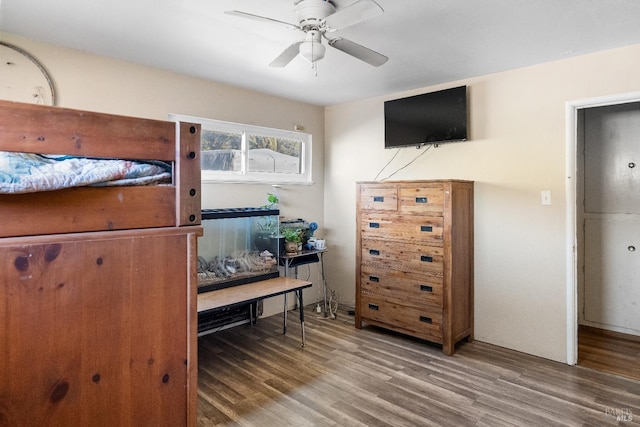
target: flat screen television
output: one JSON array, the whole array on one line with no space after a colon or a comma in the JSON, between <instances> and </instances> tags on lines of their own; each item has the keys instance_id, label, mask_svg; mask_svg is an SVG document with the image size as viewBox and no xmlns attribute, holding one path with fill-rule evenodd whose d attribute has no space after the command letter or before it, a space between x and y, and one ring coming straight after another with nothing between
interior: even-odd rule
<instances>
[{"instance_id":1,"label":"flat screen television","mask_svg":"<svg viewBox=\"0 0 640 427\"><path fill-rule=\"evenodd\" d=\"M444 143L467 140L467 86L452 88L384 102L385 134L385 148L393 148L411 146L419 147L423 145Z\"/></svg>"}]
</instances>

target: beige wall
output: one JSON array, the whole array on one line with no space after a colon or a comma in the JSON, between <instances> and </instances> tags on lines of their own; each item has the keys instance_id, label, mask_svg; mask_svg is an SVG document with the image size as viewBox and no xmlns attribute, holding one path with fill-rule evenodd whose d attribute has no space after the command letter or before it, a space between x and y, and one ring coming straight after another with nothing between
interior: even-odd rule
<instances>
[{"instance_id":1,"label":"beige wall","mask_svg":"<svg viewBox=\"0 0 640 427\"><path fill-rule=\"evenodd\" d=\"M393 179L457 178L475 180L475 337L479 340L560 361L567 361L567 315L566 171L565 105L567 101L637 91L640 86L640 74L636 71L640 60L640 45L535 66L359 102L325 108L325 224L328 230L327 278L329 285L339 291L341 301L353 304L355 297L355 181L373 179L396 151L384 149L383 101L390 99L465 84L469 86L471 141L442 146L432 149L410 166L396 174ZM386 177L424 151L405 147L381 176ZM541 190L551 190L552 206L541 206Z\"/></svg>"},{"instance_id":2,"label":"beige wall","mask_svg":"<svg viewBox=\"0 0 640 427\"><path fill-rule=\"evenodd\" d=\"M166 120L169 113L203 117L283 129L292 130L294 125L302 125L308 133L313 134L313 186L283 186L279 191L281 202L281 213L286 217L314 220L323 228L323 162L324 117L323 108L165 71L33 41L7 34L2 34L2 39L23 49L33 56L46 68L54 82L57 96L57 105L63 107ZM274 190L269 185L235 184L204 184L202 191L202 203L204 208L215 208L257 206L265 204L267 193ZM265 302L265 314L282 311L282 302L275 298ZM306 302L315 301L319 296L318 283L311 290L305 291ZM309 273L305 267L301 267L301 278L310 274L314 279L318 276L314 266Z\"/></svg>"}]
</instances>

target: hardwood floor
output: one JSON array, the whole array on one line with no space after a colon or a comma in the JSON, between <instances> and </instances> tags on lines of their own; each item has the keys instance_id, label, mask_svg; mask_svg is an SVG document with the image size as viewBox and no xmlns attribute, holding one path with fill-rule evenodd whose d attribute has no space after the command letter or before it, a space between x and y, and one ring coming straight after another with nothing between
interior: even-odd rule
<instances>
[{"instance_id":1,"label":"hardwood floor","mask_svg":"<svg viewBox=\"0 0 640 427\"><path fill-rule=\"evenodd\" d=\"M301 348L297 312L289 312L288 335L282 335L282 315L261 319L256 326L245 325L199 338L198 426L492 426L579 426L640 425L640 381L625 378L580 367L573 367L478 342L463 343L453 357L443 355L440 348L419 340L369 327L360 330L354 329L352 316L342 313L334 320L328 320L309 309L306 313L306 348Z\"/></svg>"},{"instance_id":2,"label":"hardwood floor","mask_svg":"<svg viewBox=\"0 0 640 427\"><path fill-rule=\"evenodd\" d=\"M581 326L579 328L578 365L604 371L640 380L640 337L608 331L591 327Z\"/></svg>"}]
</instances>

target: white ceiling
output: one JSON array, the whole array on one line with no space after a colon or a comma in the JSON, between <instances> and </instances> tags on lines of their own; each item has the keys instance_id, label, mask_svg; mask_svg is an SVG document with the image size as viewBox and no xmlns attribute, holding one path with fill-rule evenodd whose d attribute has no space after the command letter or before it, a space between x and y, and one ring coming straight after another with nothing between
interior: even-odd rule
<instances>
[{"instance_id":1,"label":"white ceiling","mask_svg":"<svg viewBox=\"0 0 640 427\"><path fill-rule=\"evenodd\" d=\"M382 15L334 33L384 54L391 59L377 69L328 46L325 58L317 63L317 77L309 64L298 56L285 68L273 68L267 65L287 47L302 38L303 33L281 26L226 15L224 11L235 9L284 21L296 23L291 0L0 0L0 31L54 44L199 77L318 105L332 105L570 57L623 46L640 43L640 0L376 0L386 12ZM350 5L355 0L332 0L338 9Z\"/></svg>"}]
</instances>

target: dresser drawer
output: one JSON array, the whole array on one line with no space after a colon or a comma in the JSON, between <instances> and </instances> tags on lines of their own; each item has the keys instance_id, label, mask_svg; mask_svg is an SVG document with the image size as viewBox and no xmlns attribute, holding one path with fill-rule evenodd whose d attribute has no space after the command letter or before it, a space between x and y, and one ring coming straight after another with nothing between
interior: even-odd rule
<instances>
[{"instance_id":1,"label":"dresser drawer","mask_svg":"<svg viewBox=\"0 0 640 427\"><path fill-rule=\"evenodd\" d=\"M443 279L442 275L431 275L420 273L415 273L400 271L378 269L374 267L365 265L361 267L360 290L361 294L371 294L386 297L398 298L406 301L410 301L418 305L429 305L442 307L443 301Z\"/></svg>"},{"instance_id":2,"label":"dresser drawer","mask_svg":"<svg viewBox=\"0 0 640 427\"><path fill-rule=\"evenodd\" d=\"M430 245L442 245L443 239L443 218L436 216L427 216L411 215L407 216L390 214L365 213L361 217L361 238L377 238L381 239L402 241L412 243L424 243Z\"/></svg>"},{"instance_id":3,"label":"dresser drawer","mask_svg":"<svg viewBox=\"0 0 640 427\"><path fill-rule=\"evenodd\" d=\"M398 197L399 201L398 212L405 214L442 214L444 209L444 188L442 184L422 184L413 186L404 186L400 188Z\"/></svg>"},{"instance_id":4,"label":"dresser drawer","mask_svg":"<svg viewBox=\"0 0 640 427\"><path fill-rule=\"evenodd\" d=\"M380 268L419 273L442 274L443 268L443 247L429 246L417 244L403 243L373 239L361 239L361 260L362 264L367 264Z\"/></svg>"},{"instance_id":5,"label":"dresser drawer","mask_svg":"<svg viewBox=\"0 0 640 427\"><path fill-rule=\"evenodd\" d=\"M383 323L390 329L438 342L442 341L442 310L425 306L415 306L401 300L370 295L362 295L360 301L360 307L361 315L365 321L368 319Z\"/></svg>"},{"instance_id":6,"label":"dresser drawer","mask_svg":"<svg viewBox=\"0 0 640 427\"><path fill-rule=\"evenodd\" d=\"M370 210L390 212L391 211L395 212L398 208L398 197L397 188L393 186L378 187L374 186L369 186L365 187L361 187L359 196L360 200L360 210Z\"/></svg>"}]
</instances>

